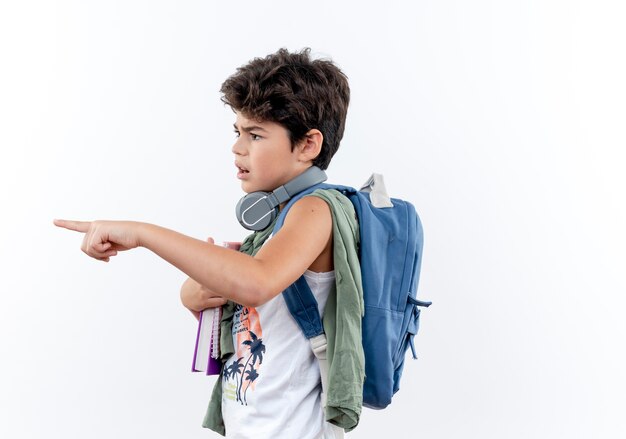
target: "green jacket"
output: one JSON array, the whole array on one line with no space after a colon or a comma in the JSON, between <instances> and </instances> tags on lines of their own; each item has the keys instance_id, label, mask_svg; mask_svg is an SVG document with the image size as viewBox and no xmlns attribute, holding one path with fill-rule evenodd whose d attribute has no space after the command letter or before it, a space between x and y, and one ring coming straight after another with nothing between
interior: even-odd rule
<instances>
[{"instance_id":1,"label":"green jacket","mask_svg":"<svg viewBox=\"0 0 626 439\"><path fill-rule=\"evenodd\" d=\"M364 374L364 356L361 341L361 324L364 308L360 266L358 256L359 230L353 205L346 197L336 190L317 190L308 196L316 196L325 200L331 208L333 219L333 249L335 280L335 288L330 291L323 317L323 325L328 344L327 353L329 367L328 378L327 403L325 414L326 420L349 431L356 427L361 413ZM203 423L204 427L225 435L225 426L223 421L221 408L222 396L222 373L215 384ZM232 320L236 304L229 302L223 308L220 338L221 358L224 363L234 352L232 337ZM240 251L254 256L273 231L274 222L267 229L252 234L245 238Z\"/></svg>"}]
</instances>

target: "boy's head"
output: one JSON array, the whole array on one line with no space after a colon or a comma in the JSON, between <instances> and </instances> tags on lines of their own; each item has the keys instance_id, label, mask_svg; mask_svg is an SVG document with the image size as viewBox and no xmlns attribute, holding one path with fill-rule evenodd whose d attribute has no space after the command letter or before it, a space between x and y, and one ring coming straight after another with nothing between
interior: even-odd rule
<instances>
[{"instance_id":1,"label":"boy's head","mask_svg":"<svg viewBox=\"0 0 626 439\"><path fill-rule=\"evenodd\" d=\"M240 68L223 83L220 90L223 94L222 101L227 104L235 111L242 113L246 118L264 122L274 122L281 125L287 130L292 149L305 138L310 129L317 129L323 134L323 141L320 153L313 161L313 165L326 169L338 148L343 135L350 94L347 78L343 72L329 60L312 60L309 55L311 49L307 48L298 53L290 53L282 47L275 53L263 58L256 58Z\"/></svg>"}]
</instances>

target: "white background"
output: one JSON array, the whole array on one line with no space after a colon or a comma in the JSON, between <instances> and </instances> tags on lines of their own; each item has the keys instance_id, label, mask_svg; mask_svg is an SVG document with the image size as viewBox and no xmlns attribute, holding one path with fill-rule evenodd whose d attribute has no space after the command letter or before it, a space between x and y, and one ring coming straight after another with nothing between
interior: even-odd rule
<instances>
[{"instance_id":1,"label":"white background","mask_svg":"<svg viewBox=\"0 0 626 439\"><path fill-rule=\"evenodd\" d=\"M359 186L373 171L384 173L391 195L413 201L422 217L426 238L419 297L435 302L424 314L417 344L420 361L407 361L401 389L387 411L364 410L360 425L348 437L493 438L625 438L626 379L624 307L626 303L625 108L624 8L620 3L596 0L355 2L232 1L119 1L6 1L0 8L0 436L4 438L202 438L218 436L200 426L214 379L189 372L197 323L179 303L179 288L186 276L143 248L119 255L106 264L89 258L79 250L82 235L53 227L52 219L126 219L156 223L201 239L238 240L245 235L232 213L241 194L231 155L233 113L218 100L221 82L249 59L286 47L293 51L310 45L316 57L331 57L349 77L352 93L345 137L328 173L332 182Z\"/></svg>"}]
</instances>

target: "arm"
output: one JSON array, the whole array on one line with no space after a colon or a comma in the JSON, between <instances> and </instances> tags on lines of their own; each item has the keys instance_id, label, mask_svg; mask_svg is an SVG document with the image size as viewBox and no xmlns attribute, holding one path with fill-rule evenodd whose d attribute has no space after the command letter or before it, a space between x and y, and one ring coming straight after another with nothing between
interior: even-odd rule
<instances>
[{"instance_id":1,"label":"arm","mask_svg":"<svg viewBox=\"0 0 626 439\"><path fill-rule=\"evenodd\" d=\"M218 307L222 306L226 303L226 299L218 296L213 292L209 290L191 278L187 278L181 287L180 296L182 304L199 320L200 314L204 309ZM238 250L241 244L238 242L225 242L224 246L231 249ZM214 241L210 236L207 241L213 245Z\"/></svg>"},{"instance_id":2,"label":"arm","mask_svg":"<svg viewBox=\"0 0 626 439\"><path fill-rule=\"evenodd\" d=\"M181 287L180 294L181 301L185 307L192 313L198 321L200 317L201 310L197 309L198 308L194 302L194 297L201 287L201 285L194 281L190 278L188 278Z\"/></svg>"},{"instance_id":3,"label":"arm","mask_svg":"<svg viewBox=\"0 0 626 439\"><path fill-rule=\"evenodd\" d=\"M181 301L186 308L190 310L190 311L198 320L202 311L208 308L220 307L226 303L226 299L218 296L213 292L209 290L191 278L188 278L182 285L180 292Z\"/></svg>"},{"instance_id":4,"label":"arm","mask_svg":"<svg viewBox=\"0 0 626 439\"><path fill-rule=\"evenodd\" d=\"M176 267L217 295L246 306L258 306L268 301L296 280L320 255L332 237L332 219L329 206L318 197L303 197L291 209L281 230L253 257L202 241L156 225L144 223L99 221L93 222L55 221L56 225L85 233L82 250L96 259L106 260L120 251L140 246L145 247Z\"/></svg>"}]
</instances>

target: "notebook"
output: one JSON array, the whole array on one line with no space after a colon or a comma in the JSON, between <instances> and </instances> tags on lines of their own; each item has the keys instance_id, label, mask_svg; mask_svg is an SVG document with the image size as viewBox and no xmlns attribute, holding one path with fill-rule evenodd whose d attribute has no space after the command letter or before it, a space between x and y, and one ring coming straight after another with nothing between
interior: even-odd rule
<instances>
[{"instance_id":1,"label":"notebook","mask_svg":"<svg viewBox=\"0 0 626 439\"><path fill-rule=\"evenodd\" d=\"M199 319L197 335L194 353L192 369L193 372L204 372L208 375L216 375L220 373L221 368L221 364L219 348L219 337L221 313L222 309L218 308L209 308L202 311Z\"/></svg>"}]
</instances>

